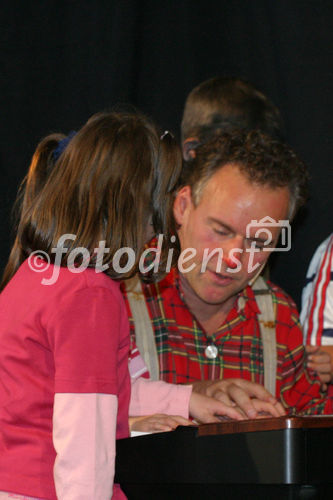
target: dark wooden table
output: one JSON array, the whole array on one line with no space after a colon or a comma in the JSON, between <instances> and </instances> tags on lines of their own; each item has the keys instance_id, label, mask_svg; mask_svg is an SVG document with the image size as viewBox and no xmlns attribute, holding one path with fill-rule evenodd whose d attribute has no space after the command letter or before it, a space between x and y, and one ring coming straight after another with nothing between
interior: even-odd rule
<instances>
[{"instance_id":1,"label":"dark wooden table","mask_svg":"<svg viewBox=\"0 0 333 500\"><path fill-rule=\"evenodd\" d=\"M159 433L117 441L116 477L115 481L119 482L130 500L143 499L174 499L178 500L195 499L259 499L272 500L295 499L318 499L333 500L333 417L317 416L315 417L292 417L270 418L237 422L233 421L189 427L180 427L175 431L167 433Z\"/></svg>"}]
</instances>

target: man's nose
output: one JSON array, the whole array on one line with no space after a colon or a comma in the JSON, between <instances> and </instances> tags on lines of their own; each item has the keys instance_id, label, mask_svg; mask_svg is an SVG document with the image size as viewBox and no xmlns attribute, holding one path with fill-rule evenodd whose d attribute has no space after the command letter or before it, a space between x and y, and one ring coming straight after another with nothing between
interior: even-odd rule
<instances>
[{"instance_id":1,"label":"man's nose","mask_svg":"<svg viewBox=\"0 0 333 500\"><path fill-rule=\"evenodd\" d=\"M238 263L241 259L241 256L243 252L243 238L240 236L236 236L229 241L227 245L223 248L223 260L226 264L228 268L233 269L237 268Z\"/></svg>"},{"instance_id":2,"label":"man's nose","mask_svg":"<svg viewBox=\"0 0 333 500\"><path fill-rule=\"evenodd\" d=\"M235 269L237 267L237 263L236 259L237 257L233 260L227 256L225 256L223 260L224 260L228 268L233 269Z\"/></svg>"}]
</instances>

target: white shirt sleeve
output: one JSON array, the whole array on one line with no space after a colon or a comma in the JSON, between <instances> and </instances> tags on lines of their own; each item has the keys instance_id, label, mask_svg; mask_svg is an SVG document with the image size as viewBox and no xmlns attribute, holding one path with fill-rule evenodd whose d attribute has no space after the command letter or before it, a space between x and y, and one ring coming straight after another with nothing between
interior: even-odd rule
<instances>
[{"instance_id":1,"label":"white shirt sleeve","mask_svg":"<svg viewBox=\"0 0 333 500\"><path fill-rule=\"evenodd\" d=\"M54 400L53 425L53 443L57 454L54 466L54 480L58 500L108 500L112 497L115 461L115 440L118 403L117 396L109 394L90 394L56 393Z\"/></svg>"}]
</instances>

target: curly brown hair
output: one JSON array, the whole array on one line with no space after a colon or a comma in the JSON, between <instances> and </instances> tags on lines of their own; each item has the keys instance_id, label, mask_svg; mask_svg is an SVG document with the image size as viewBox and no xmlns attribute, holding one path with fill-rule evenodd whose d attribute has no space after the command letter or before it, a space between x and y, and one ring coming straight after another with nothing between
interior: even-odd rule
<instances>
[{"instance_id":1,"label":"curly brown hair","mask_svg":"<svg viewBox=\"0 0 333 500\"><path fill-rule=\"evenodd\" d=\"M269 136L259 131L235 130L229 133L220 133L197 147L195 158L185 162L179 186L190 185L194 204L198 203L204 186L214 173L227 164L235 164L251 183L269 187L274 189L286 187L290 190L291 200L289 211L289 218L293 217L299 207L305 203L308 193L308 171L305 165L288 145L273 139Z\"/></svg>"}]
</instances>

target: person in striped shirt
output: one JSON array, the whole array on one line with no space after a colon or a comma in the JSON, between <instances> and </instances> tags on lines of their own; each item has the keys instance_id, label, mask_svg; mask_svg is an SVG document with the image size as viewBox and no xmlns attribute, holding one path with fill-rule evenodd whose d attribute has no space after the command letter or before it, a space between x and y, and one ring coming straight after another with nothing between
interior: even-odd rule
<instances>
[{"instance_id":1,"label":"person in striped shirt","mask_svg":"<svg viewBox=\"0 0 333 500\"><path fill-rule=\"evenodd\" d=\"M319 246L314 254L309 266L306 277L306 283L302 293L302 308L300 317L303 328L304 338L304 343L309 356L309 366L317 370L323 383L326 384L332 381L333 331L333 232Z\"/></svg>"}]
</instances>

